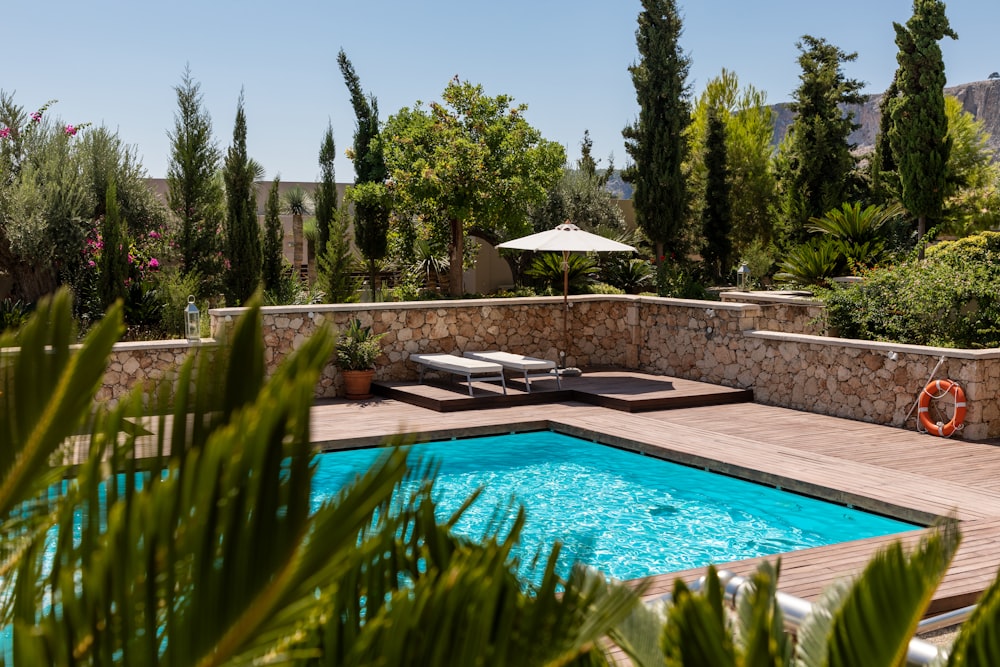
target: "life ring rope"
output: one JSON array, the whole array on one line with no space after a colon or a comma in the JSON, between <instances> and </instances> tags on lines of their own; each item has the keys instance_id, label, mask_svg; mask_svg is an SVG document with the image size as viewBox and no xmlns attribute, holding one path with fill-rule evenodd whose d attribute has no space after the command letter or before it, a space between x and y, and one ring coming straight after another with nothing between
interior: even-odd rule
<instances>
[{"instance_id":1,"label":"life ring rope","mask_svg":"<svg viewBox=\"0 0 1000 667\"><path fill-rule=\"evenodd\" d=\"M921 391L918 401L918 429L940 437L949 437L957 431L962 429L967 409L966 398L964 392L958 384L948 379L930 381ZM929 411L930 402L944 397L949 394L953 394L955 411L950 421L946 423L932 421Z\"/></svg>"}]
</instances>

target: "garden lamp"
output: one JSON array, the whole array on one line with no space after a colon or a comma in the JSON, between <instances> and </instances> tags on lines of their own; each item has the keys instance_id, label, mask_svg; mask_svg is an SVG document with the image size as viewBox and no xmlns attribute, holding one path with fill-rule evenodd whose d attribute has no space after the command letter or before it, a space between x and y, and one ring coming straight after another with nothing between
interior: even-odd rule
<instances>
[{"instance_id":1,"label":"garden lamp","mask_svg":"<svg viewBox=\"0 0 1000 667\"><path fill-rule=\"evenodd\" d=\"M200 342L200 312L195 303L195 297L189 294L188 303L185 310L185 326L187 338L189 342Z\"/></svg>"},{"instance_id":2,"label":"garden lamp","mask_svg":"<svg viewBox=\"0 0 1000 667\"><path fill-rule=\"evenodd\" d=\"M750 283L750 270L746 263L747 262L742 262L737 271L737 286L739 291L745 292L749 291Z\"/></svg>"}]
</instances>

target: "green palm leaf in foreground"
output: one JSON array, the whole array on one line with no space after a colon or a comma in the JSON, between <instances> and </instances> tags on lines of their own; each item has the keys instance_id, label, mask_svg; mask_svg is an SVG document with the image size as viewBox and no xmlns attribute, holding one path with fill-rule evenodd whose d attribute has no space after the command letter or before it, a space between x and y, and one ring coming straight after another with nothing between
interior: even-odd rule
<instances>
[{"instance_id":1,"label":"green palm leaf in foreground","mask_svg":"<svg viewBox=\"0 0 1000 667\"><path fill-rule=\"evenodd\" d=\"M67 436L89 424L90 452L55 502L53 529L25 536L15 576L3 579L3 596L11 602L14 665L163 665L192 666L268 664L557 665L606 663L602 638L634 609L638 594L578 566L565 582L555 575L555 552L549 557L541 586L529 589L516 575L519 563L512 554L525 518L521 512L502 538L498 527L479 542L457 537L450 530L464 509L443 524L437 517L431 468L410 465L403 450L390 450L372 469L315 512L309 506L315 454L309 441L309 414L315 383L332 354L332 334L324 329L303 343L270 378L265 378L259 314L253 309L237 323L227 346L200 348L169 384L88 416L89 399L53 392L68 407L78 406L60 432L47 436L52 452ZM43 392L22 390L18 374L5 383L5 398L37 401L28 414L64 413ZM75 357L77 367L91 370L83 389L96 387L113 335L102 348L88 345ZM53 359L67 358L68 335L52 346ZM17 446L26 436L6 421L4 427ZM141 420L150 407L159 408L154 427ZM68 300L47 317L70 317ZM135 449L142 444L157 456L138 460ZM17 493L26 499L39 491L30 484Z\"/></svg>"}]
</instances>

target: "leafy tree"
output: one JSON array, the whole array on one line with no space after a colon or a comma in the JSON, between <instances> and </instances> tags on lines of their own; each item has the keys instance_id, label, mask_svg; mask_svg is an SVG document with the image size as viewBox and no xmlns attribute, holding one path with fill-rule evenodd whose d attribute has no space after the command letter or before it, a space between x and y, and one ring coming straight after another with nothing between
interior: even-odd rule
<instances>
[{"instance_id":1,"label":"leafy tree","mask_svg":"<svg viewBox=\"0 0 1000 667\"><path fill-rule=\"evenodd\" d=\"M247 132L242 91L238 103L233 135L233 142L227 152L224 169L227 207L226 232L228 266L225 282L227 304L231 306L242 305L260 286L262 266L261 234L256 211L255 178L260 170L258 165L247 156L246 137Z\"/></svg>"},{"instance_id":2,"label":"leafy tree","mask_svg":"<svg viewBox=\"0 0 1000 667\"><path fill-rule=\"evenodd\" d=\"M859 126L853 122L853 114L843 112L842 105L862 103L862 82L846 78L841 66L858 58L856 53L848 54L823 39L805 35L796 45L800 52L798 61L802 69L799 86L794 93L794 100L789 106L796 116L781 147L785 169L780 175L784 232L782 241L786 245L803 242L808 236L806 225L809 218L820 216L857 194L858 183L854 173L856 162L848 136Z\"/></svg>"},{"instance_id":3,"label":"leafy tree","mask_svg":"<svg viewBox=\"0 0 1000 667\"><path fill-rule=\"evenodd\" d=\"M222 231L226 213L223 182L217 177L221 165L222 155L212 136L212 123L208 111L204 108L199 84L192 77L190 68L186 67L180 84L174 88L178 107L174 117L174 129L167 133L172 145L167 171L168 205L179 222L177 241L180 258L179 268L183 275L196 273L207 279L219 272L220 266L217 260L224 247Z\"/></svg>"},{"instance_id":4,"label":"leafy tree","mask_svg":"<svg viewBox=\"0 0 1000 667\"><path fill-rule=\"evenodd\" d=\"M450 81L443 94L443 104L433 103L425 110L419 101L413 109L405 108L390 118L383 132L386 161L393 181L393 192L404 211L417 215L449 239L449 291L452 296L462 296L465 235L473 226L489 237L504 240L528 232L528 213L531 207L541 202L560 174L566 153L559 144L545 140L524 118L525 105L511 106L512 98L505 95L486 97L481 86L456 80Z\"/></svg>"},{"instance_id":5,"label":"leafy tree","mask_svg":"<svg viewBox=\"0 0 1000 667\"><path fill-rule=\"evenodd\" d=\"M709 274L716 280L722 280L730 273L732 246L730 235L732 224L730 192L730 180L726 141L726 128L724 122L717 112L710 111L706 131L704 160L706 172L705 201L702 208L701 225L704 242L702 257Z\"/></svg>"},{"instance_id":6,"label":"leafy tree","mask_svg":"<svg viewBox=\"0 0 1000 667\"><path fill-rule=\"evenodd\" d=\"M283 246L284 242L284 232L280 218L280 198L279 193L280 177L276 176L273 181L269 192L265 208L264 232L262 250L262 283L265 291L274 294L279 290L284 266Z\"/></svg>"},{"instance_id":7,"label":"leafy tree","mask_svg":"<svg viewBox=\"0 0 1000 667\"><path fill-rule=\"evenodd\" d=\"M106 212L106 195L109 185L114 182L121 216L127 226L128 233L134 238L140 238L152 231L160 232L164 230L166 221L166 210L148 185L148 175L140 160L137 147L125 144L116 133L102 126L90 129L77 141L77 149L84 178L93 199L93 210L88 217L93 220L101 218Z\"/></svg>"},{"instance_id":8,"label":"leafy tree","mask_svg":"<svg viewBox=\"0 0 1000 667\"><path fill-rule=\"evenodd\" d=\"M342 49L338 54L338 63L350 95L356 119L353 149L349 154L353 162L355 171L355 187L352 192L355 209L354 229L356 246L368 265L369 278L372 294L377 295L377 264L385 258L388 252L389 219L391 207L389 193L385 185L388 175L382 145L379 140L380 130L377 101L374 95L365 96L354 68Z\"/></svg>"},{"instance_id":9,"label":"leafy tree","mask_svg":"<svg viewBox=\"0 0 1000 667\"><path fill-rule=\"evenodd\" d=\"M966 236L971 233L997 228L1000 224L1000 163L995 161L995 154L989 146L990 135L984 130L984 123L965 110L957 98L945 96L945 111L948 122L948 137L952 142L947 171L947 196L943 213L944 229L960 236Z\"/></svg>"},{"instance_id":10,"label":"leafy tree","mask_svg":"<svg viewBox=\"0 0 1000 667\"><path fill-rule=\"evenodd\" d=\"M704 157L709 111L713 110L726 127L725 140L730 186L731 240L734 253L745 259L754 247L768 247L773 239L773 211L776 195L771 143L773 136L772 112L766 101L766 94L749 85L741 87L736 74L724 69L719 76L710 80L696 102L688 132L691 156L688 182L695 210L699 213L705 201L706 174Z\"/></svg>"},{"instance_id":11,"label":"leafy tree","mask_svg":"<svg viewBox=\"0 0 1000 667\"><path fill-rule=\"evenodd\" d=\"M76 133L80 126L67 126L56 118L54 123L47 113L51 101L30 115L9 95L0 90L0 128L6 130L0 138L0 270L12 278L12 297L32 304L42 296L54 292L60 283L68 281L74 269L80 269L84 260L84 242L93 225L93 191L87 183L76 146Z\"/></svg>"},{"instance_id":12,"label":"leafy tree","mask_svg":"<svg viewBox=\"0 0 1000 667\"><path fill-rule=\"evenodd\" d=\"M119 207L115 182L111 181L107 187L103 218L100 224L101 235L103 246L101 250L98 269L99 275L99 290L104 310L119 299L125 300L129 260L129 241L125 223L122 219Z\"/></svg>"},{"instance_id":13,"label":"leafy tree","mask_svg":"<svg viewBox=\"0 0 1000 667\"><path fill-rule=\"evenodd\" d=\"M620 233L625 230L625 219L620 207L616 204L614 196L600 185L600 177L589 175L582 170L568 170L563 170L562 177L548 192L544 202L531 208L529 215L532 227L536 231L543 231L569 221L585 230L612 235Z\"/></svg>"},{"instance_id":14,"label":"leafy tree","mask_svg":"<svg viewBox=\"0 0 1000 667\"><path fill-rule=\"evenodd\" d=\"M928 219L936 219L941 215L946 192L947 165L952 144L948 131L943 89L946 82L944 63L938 42L946 36L957 39L945 15L945 4L940 0L913 0L913 14L905 26L895 23L898 68L895 77L899 94L889 102L892 123L889 138L894 160L898 166L901 186L901 201L908 211L917 218L917 238L918 244L926 232Z\"/></svg>"},{"instance_id":15,"label":"leafy tree","mask_svg":"<svg viewBox=\"0 0 1000 667\"><path fill-rule=\"evenodd\" d=\"M318 257L323 257L326 252L326 246L331 234L331 226L338 211L337 192L335 178L335 165L336 151L332 128L332 124L329 124L320 147L319 156L319 161L321 172L321 180L317 186L313 197L318 233L318 240L316 252Z\"/></svg>"},{"instance_id":16,"label":"leafy tree","mask_svg":"<svg viewBox=\"0 0 1000 667\"><path fill-rule=\"evenodd\" d=\"M688 215L689 199L682 167L687 157L688 146L683 134L690 122L689 87L687 80L691 60L680 49L679 41L683 25L674 0L643 0L636 33L640 62L629 67L640 110L638 119L623 130L626 150L634 162L622 172L623 178L634 186L633 198L638 225L654 245L656 258L664 258L666 246L676 257L685 257L686 251L683 228Z\"/></svg>"}]
</instances>

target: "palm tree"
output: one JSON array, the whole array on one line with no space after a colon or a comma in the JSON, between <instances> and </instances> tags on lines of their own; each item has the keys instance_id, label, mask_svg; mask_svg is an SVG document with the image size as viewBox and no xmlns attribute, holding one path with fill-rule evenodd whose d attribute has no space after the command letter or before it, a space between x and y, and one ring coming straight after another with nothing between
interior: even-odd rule
<instances>
[{"instance_id":1,"label":"palm tree","mask_svg":"<svg viewBox=\"0 0 1000 667\"><path fill-rule=\"evenodd\" d=\"M333 337L325 328L308 339L266 380L260 318L255 306L235 324L227 345L197 350L173 378L146 395L137 392L114 407L92 405L111 347L122 330L120 308L112 308L73 355L70 297L64 292L40 306L18 337L5 336L2 347L20 344L19 354L0 357L2 436L0 451L0 614L13 642L4 649L13 665L230 665L256 663L306 665L608 664L601 638L616 633L636 605L636 593L580 566L563 581L554 573L558 548L546 558L540 586L532 587L518 579L514 549L525 517L519 510L509 533L486 535L481 543L456 536L450 530L465 508L443 523L437 518L431 470L396 447L334 499L310 508L310 489L316 455L309 442L309 414L314 385L332 353ZM80 464L71 471L49 463L74 459ZM641 659L632 641L617 641ZM140 446L153 457L137 459Z\"/></svg>"},{"instance_id":2,"label":"palm tree","mask_svg":"<svg viewBox=\"0 0 1000 667\"><path fill-rule=\"evenodd\" d=\"M296 274L301 276L304 259L303 249L304 245L303 216L310 212L311 204L309 196L301 186L295 186L285 191L282 197L285 211L292 215L293 254L292 263Z\"/></svg>"}]
</instances>

